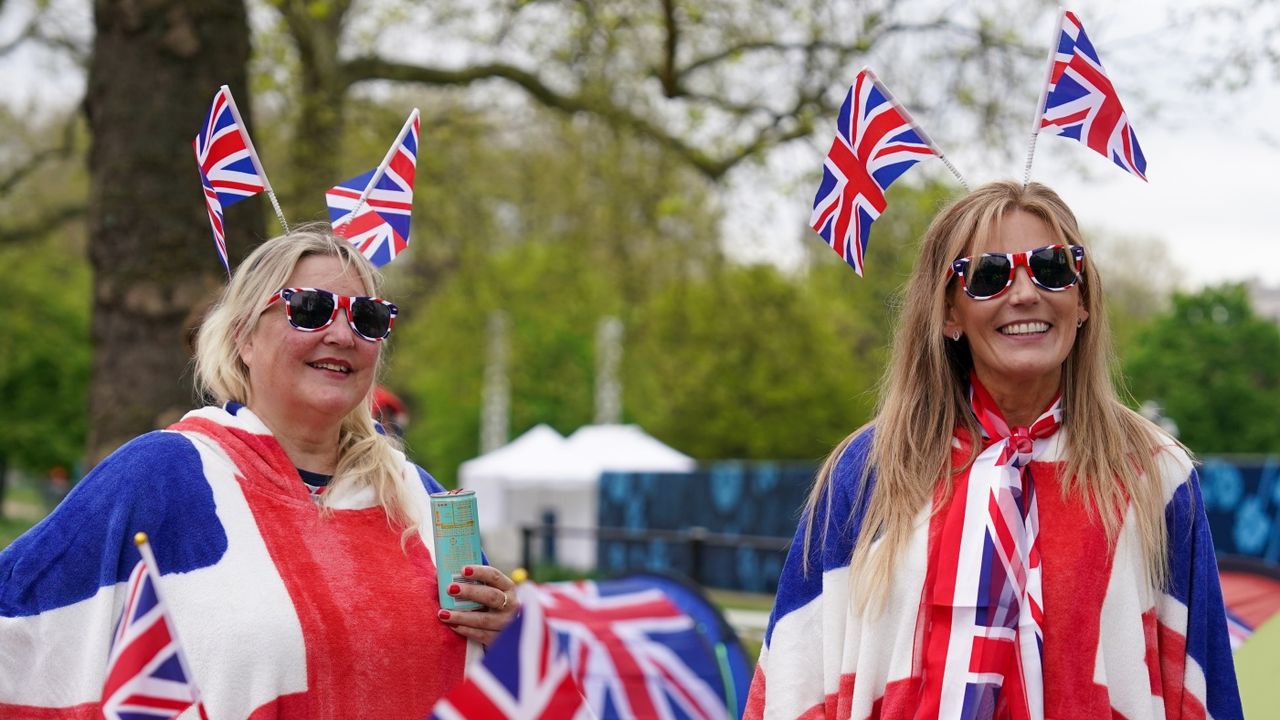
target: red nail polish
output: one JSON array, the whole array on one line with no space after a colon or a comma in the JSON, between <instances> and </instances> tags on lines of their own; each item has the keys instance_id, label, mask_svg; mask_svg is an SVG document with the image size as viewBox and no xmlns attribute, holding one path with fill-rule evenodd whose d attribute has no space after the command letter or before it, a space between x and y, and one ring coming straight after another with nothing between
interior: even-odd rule
<instances>
[{"instance_id":1,"label":"red nail polish","mask_svg":"<svg viewBox=\"0 0 1280 720\"><path fill-rule=\"evenodd\" d=\"M456 583L451 583L448 589L448 595L457 595L460 591L460 586Z\"/></svg>"},{"instance_id":2,"label":"red nail polish","mask_svg":"<svg viewBox=\"0 0 1280 720\"><path fill-rule=\"evenodd\" d=\"M438 613L438 617L443 620L448 620L451 616L450 610L441 609Z\"/></svg>"},{"instance_id":3,"label":"red nail polish","mask_svg":"<svg viewBox=\"0 0 1280 720\"><path fill-rule=\"evenodd\" d=\"M474 570L472 567L468 566L463 568L463 572L464 576L470 577L474 574Z\"/></svg>"}]
</instances>

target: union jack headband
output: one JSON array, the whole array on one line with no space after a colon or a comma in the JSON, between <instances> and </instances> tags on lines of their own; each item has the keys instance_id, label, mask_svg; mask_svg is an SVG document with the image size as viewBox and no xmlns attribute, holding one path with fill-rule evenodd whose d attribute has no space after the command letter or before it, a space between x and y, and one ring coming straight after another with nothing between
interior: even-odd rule
<instances>
[{"instance_id":1,"label":"union jack headband","mask_svg":"<svg viewBox=\"0 0 1280 720\"><path fill-rule=\"evenodd\" d=\"M1117 93L1081 23L1074 13L1062 9L1059 14L1046 72L1034 118L1024 172L1024 186L1028 184L1038 135L1042 131L1071 139L1106 157L1122 169L1145 181L1146 161Z\"/></svg>"}]
</instances>

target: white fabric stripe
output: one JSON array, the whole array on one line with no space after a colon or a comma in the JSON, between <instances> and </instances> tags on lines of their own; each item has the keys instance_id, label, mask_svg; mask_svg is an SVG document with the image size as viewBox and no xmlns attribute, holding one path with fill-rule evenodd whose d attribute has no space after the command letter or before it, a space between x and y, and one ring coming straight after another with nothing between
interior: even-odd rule
<instances>
[{"instance_id":1,"label":"white fabric stripe","mask_svg":"<svg viewBox=\"0 0 1280 720\"><path fill-rule=\"evenodd\" d=\"M40 677L42 682L27 685L0 672L0 696L10 703L46 707L66 707L100 700L113 626L124 607L124 582L100 588L94 596L79 602L32 616L18 617L0 617L0 667L34 667L26 677Z\"/></svg>"},{"instance_id":2,"label":"white fabric stripe","mask_svg":"<svg viewBox=\"0 0 1280 720\"><path fill-rule=\"evenodd\" d=\"M964 604L954 608L942 685L942 692L939 707L945 711L963 708L966 685L970 676L969 670L976 628L976 615L973 605L977 597L980 581L980 569L983 551L984 533L967 531L977 520L987 516L991 490L990 485L976 480L1001 471L994 465L1004 448L1004 443L996 443L981 453L971 466L964 504L964 513L966 532L962 532L954 597ZM985 528L985 521L977 527Z\"/></svg>"},{"instance_id":3,"label":"white fabric stripe","mask_svg":"<svg viewBox=\"0 0 1280 720\"><path fill-rule=\"evenodd\" d=\"M164 575L164 590L170 616L183 643L188 665L211 718L248 717L255 708L284 694L306 691L306 652L300 623L287 590L271 558L229 459L218 446L199 434L185 432L200 455L218 515L229 541L225 555L214 565L185 573ZM232 421L250 432L265 430L253 415L244 410ZM240 649L248 645L257 649L248 663ZM229 635L239 638L238 642L228 642Z\"/></svg>"}]
</instances>

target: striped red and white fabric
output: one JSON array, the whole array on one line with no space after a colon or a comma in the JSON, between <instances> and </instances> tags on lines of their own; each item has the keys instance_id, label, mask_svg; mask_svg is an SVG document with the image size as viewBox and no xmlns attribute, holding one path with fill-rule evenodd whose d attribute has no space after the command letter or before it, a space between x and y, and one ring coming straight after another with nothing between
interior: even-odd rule
<instances>
[{"instance_id":1,"label":"striped red and white fabric","mask_svg":"<svg viewBox=\"0 0 1280 720\"><path fill-rule=\"evenodd\" d=\"M988 444L970 466L965 495L954 500L949 516L959 518L945 526L950 535L940 547L937 580L932 590L933 624L924 653L925 679L922 701L927 708L955 708L948 716L966 719L992 717L999 702L1008 706L1010 718L1044 719L1042 563L1038 541L1039 525L1034 478L1029 471L1030 463L1045 452L1061 421L1060 396L1028 427L1010 427L990 394L973 374L970 387L970 403Z\"/></svg>"}]
</instances>

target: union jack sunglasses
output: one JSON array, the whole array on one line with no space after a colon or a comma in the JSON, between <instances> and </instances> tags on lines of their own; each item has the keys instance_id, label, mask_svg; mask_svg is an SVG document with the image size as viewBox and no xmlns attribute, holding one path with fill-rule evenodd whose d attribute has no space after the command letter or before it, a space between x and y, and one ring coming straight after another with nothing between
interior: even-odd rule
<instances>
[{"instance_id":1,"label":"union jack sunglasses","mask_svg":"<svg viewBox=\"0 0 1280 720\"><path fill-rule=\"evenodd\" d=\"M267 308L279 301L284 301L286 315L293 328L305 332L315 332L327 327L336 319L339 310L345 310L350 328L363 339L373 342L380 342L389 336L398 312L397 306L381 298L362 296L343 296L327 290L312 288L283 288L275 293L268 301Z\"/></svg>"},{"instance_id":2,"label":"union jack sunglasses","mask_svg":"<svg viewBox=\"0 0 1280 720\"><path fill-rule=\"evenodd\" d=\"M1035 285L1044 290L1054 292L1066 291L1081 280L1085 251L1083 246L1056 244L1016 253L990 253L957 259L947 268L947 282L957 275L961 278L966 295L975 300L986 300L1001 296L1013 283L1017 266L1026 267Z\"/></svg>"}]
</instances>

